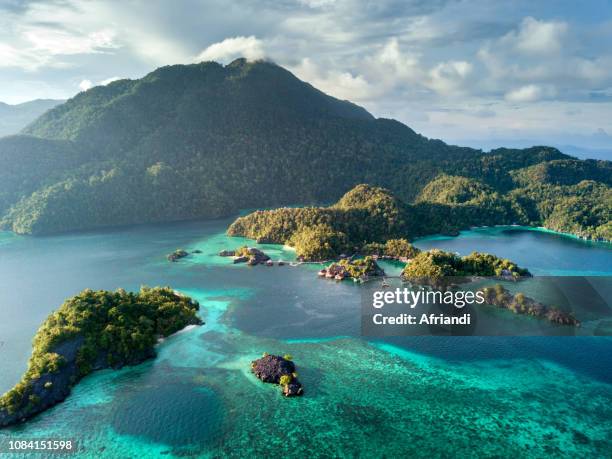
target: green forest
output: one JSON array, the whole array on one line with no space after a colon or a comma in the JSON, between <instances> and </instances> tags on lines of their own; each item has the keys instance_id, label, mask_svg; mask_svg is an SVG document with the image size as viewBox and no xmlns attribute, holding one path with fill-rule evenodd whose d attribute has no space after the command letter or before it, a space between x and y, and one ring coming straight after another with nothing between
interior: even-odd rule
<instances>
[{"instance_id":1,"label":"green forest","mask_svg":"<svg viewBox=\"0 0 612 459\"><path fill-rule=\"evenodd\" d=\"M226 66L211 62L162 67L140 79L119 81L85 91L41 116L19 135L0 138L0 228L24 234L43 234L130 224L232 216L242 209L332 203L360 183L386 188L411 208L404 221L394 221L394 215L376 216L381 234L369 240L384 242L384 234L400 236L424 234L436 230L452 232L466 225L513 223L535 224L592 238L611 238L610 161L580 161L549 147L494 150L490 152L448 145L439 140L426 139L398 121L376 118L357 105L330 97L273 63L237 60ZM340 203L326 215L308 216L313 211L303 210L301 216L327 226L348 203ZM321 225L294 243L307 245L330 230ZM330 250L353 242L353 235L337 235Z\"/></svg>"},{"instance_id":2,"label":"green forest","mask_svg":"<svg viewBox=\"0 0 612 459\"><path fill-rule=\"evenodd\" d=\"M387 189L361 184L349 191L334 205L327 207L282 208L255 212L235 220L228 229L228 235L249 237L260 242L283 244L295 247L297 256L307 260L329 260L345 254L377 255L398 258L413 258L419 251L408 242L415 238L432 234L457 234L459 230L473 226L503 224L544 225L563 231L610 239L610 191L602 184L584 181L572 186L542 185L537 188L517 188L503 194L477 180L454 176L442 175L425 186L414 203L408 204L396 197ZM574 199L582 199L581 213L573 214L570 210ZM589 188L578 198L568 199L571 189ZM578 219L577 215L586 215L590 220Z\"/></svg>"},{"instance_id":3,"label":"green forest","mask_svg":"<svg viewBox=\"0 0 612 459\"><path fill-rule=\"evenodd\" d=\"M199 304L190 298L176 293L168 287L144 288L135 293L118 290L114 292L86 290L66 301L46 319L37 332L33 340L33 348L27 370L19 383L0 398L0 418L18 412L37 412L37 405L49 397L55 397L54 391L64 391L95 369L121 366L137 363L154 355L154 347L160 337L165 337L182 329L187 325L202 323L197 316ZM69 387L61 388L53 386L61 383ZM61 375L62 371L66 373L65 377Z\"/></svg>"},{"instance_id":4,"label":"green forest","mask_svg":"<svg viewBox=\"0 0 612 459\"><path fill-rule=\"evenodd\" d=\"M401 276L404 280L425 279L437 279L446 277L478 276L487 277L502 276L516 278L531 275L527 269L519 267L511 261L489 254L474 252L467 256L462 257L445 251L435 249L419 253L403 269Z\"/></svg>"}]
</instances>

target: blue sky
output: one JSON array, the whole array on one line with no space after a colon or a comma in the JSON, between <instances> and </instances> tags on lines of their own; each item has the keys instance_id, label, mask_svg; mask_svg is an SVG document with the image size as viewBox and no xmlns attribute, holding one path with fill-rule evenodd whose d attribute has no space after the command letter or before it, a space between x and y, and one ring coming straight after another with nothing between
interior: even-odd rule
<instances>
[{"instance_id":1,"label":"blue sky","mask_svg":"<svg viewBox=\"0 0 612 459\"><path fill-rule=\"evenodd\" d=\"M612 149L612 15L612 1L481 0L274 0L252 1L205 0L141 1L50 0L46 1L0 0L0 101L16 103L37 98L67 98L88 87L121 78L137 78L162 65L212 60L227 62L238 56L271 59L329 94L361 104L377 116L396 118L426 135L460 143L497 142L524 139L559 144L569 143Z\"/></svg>"}]
</instances>

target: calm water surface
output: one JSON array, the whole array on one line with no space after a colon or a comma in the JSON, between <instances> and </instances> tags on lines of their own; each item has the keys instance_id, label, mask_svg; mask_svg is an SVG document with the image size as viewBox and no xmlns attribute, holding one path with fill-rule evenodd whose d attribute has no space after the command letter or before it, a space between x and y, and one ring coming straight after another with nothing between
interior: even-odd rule
<instances>
[{"instance_id":1,"label":"calm water surface","mask_svg":"<svg viewBox=\"0 0 612 459\"><path fill-rule=\"evenodd\" d=\"M376 457L384 455L470 456L477 445L481 455L500 456L512 452L520 457L612 456L612 341L608 338L561 337L517 338L460 338L426 337L369 342L359 337L360 287L347 283L339 284L317 280L314 267L239 267L215 255L222 249L236 247L251 241L223 236L228 220L138 227L106 232L30 238L0 233L0 391L5 391L18 381L27 364L31 339L41 321L65 299L84 289L137 289L142 285L169 285L200 300L206 325L172 336L160 346L157 360L119 371L101 371L84 379L65 402L24 425L0 431L0 436L22 437L76 438L85 457L159 457L357 455ZM609 245L584 242L557 235L520 229L491 228L468 231L456 238L426 238L416 244L421 248L440 248L466 254L476 249L509 258L539 275L612 275L612 252ZM249 373L249 362L264 352L292 353L307 394L299 399L284 399L277 387L262 384ZM164 255L177 248L203 250L178 263L167 263ZM291 259L293 254L278 246L261 246L275 258Z\"/></svg>"}]
</instances>

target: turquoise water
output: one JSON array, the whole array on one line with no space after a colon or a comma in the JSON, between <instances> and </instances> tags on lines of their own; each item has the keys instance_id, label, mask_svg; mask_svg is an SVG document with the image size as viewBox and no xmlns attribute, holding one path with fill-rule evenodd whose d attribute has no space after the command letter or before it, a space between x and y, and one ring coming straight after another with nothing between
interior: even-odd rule
<instances>
[{"instance_id":1,"label":"turquoise water","mask_svg":"<svg viewBox=\"0 0 612 459\"><path fill-rule=\"evenodd\" d=\"M82 457L287 457L324 456L362 457L431 456L605 457L612 455L612 339L579 337L489 338L418 337L366 341L360 337L360 286L317 280L312 267L245 267L216 256L217 251L250 242L223 236L226 220L128 228L109 232L28 238L0 234L0 392L8 389L18 380L27 363L31 339L42 319L66 298L87 287L136 289L141 285L169 285L200 300L205 324L170 337L159 346L157 359L136 367L95 373L84 379L65 402L23 425L0 431L0 435L15 438L74 438L80 443ZM422 248L437 247L462 253L479 250L506 256L540 274L612 274L612 253L609 245L588 243L552 234L514 229L475 229L456 238L427 238L416 243ZM284 399L277 387L262 384L249 373L249 362L264 352L292 353L307 394L299 399ZM164 256L176 248L203 250L178 263L168 263ZM277 246L262 246L275 258L292 259L292 252Z\"/></svg>"},{"instance_id":2,"label":"turquoise water","mask_svg":"<svg viewBox=\"0 0 612 459\"><path fill-rule=\"evenodd\" d=\"M612 271L612 243L586 241L570 236L538 229L528 229L524 227L486 227L461 232L459 237L437 236L422 238L414 244L422 249L440 248L466 255L474 251L486 252L510 259L529 268L534 274L562 276L587 275L609 275Z\"/></svg>"}]
</instances>

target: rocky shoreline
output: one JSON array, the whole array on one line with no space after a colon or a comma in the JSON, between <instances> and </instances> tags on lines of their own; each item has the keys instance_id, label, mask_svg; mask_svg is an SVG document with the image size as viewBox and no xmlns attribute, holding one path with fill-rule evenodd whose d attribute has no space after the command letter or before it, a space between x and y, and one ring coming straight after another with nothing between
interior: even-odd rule
<instances>
[{"instance_id":1,"label":"rocky shoreline","mask_svg":"<svg viewBox=\"0 0 612 459\"><path fill-rule=\"evenodd\" d=\"M61 359L63 363L58 371L41 374L38 378L32 380L23 397L20 406L14 411L9 413L8 410L0 410L0 428L23 422L63 401L70 395L72 387L82 378L77 363L78 354L83 344L83 337L79 336L69 341L63 342L53 350ZM93 371L111 368L119 369L125 366L137 365L156 356L154 349L147 349L133 355L130 360L117 363L111 366L107 364L108 354L99 353L91 370Z\"/></svg>"}]
</instances>

